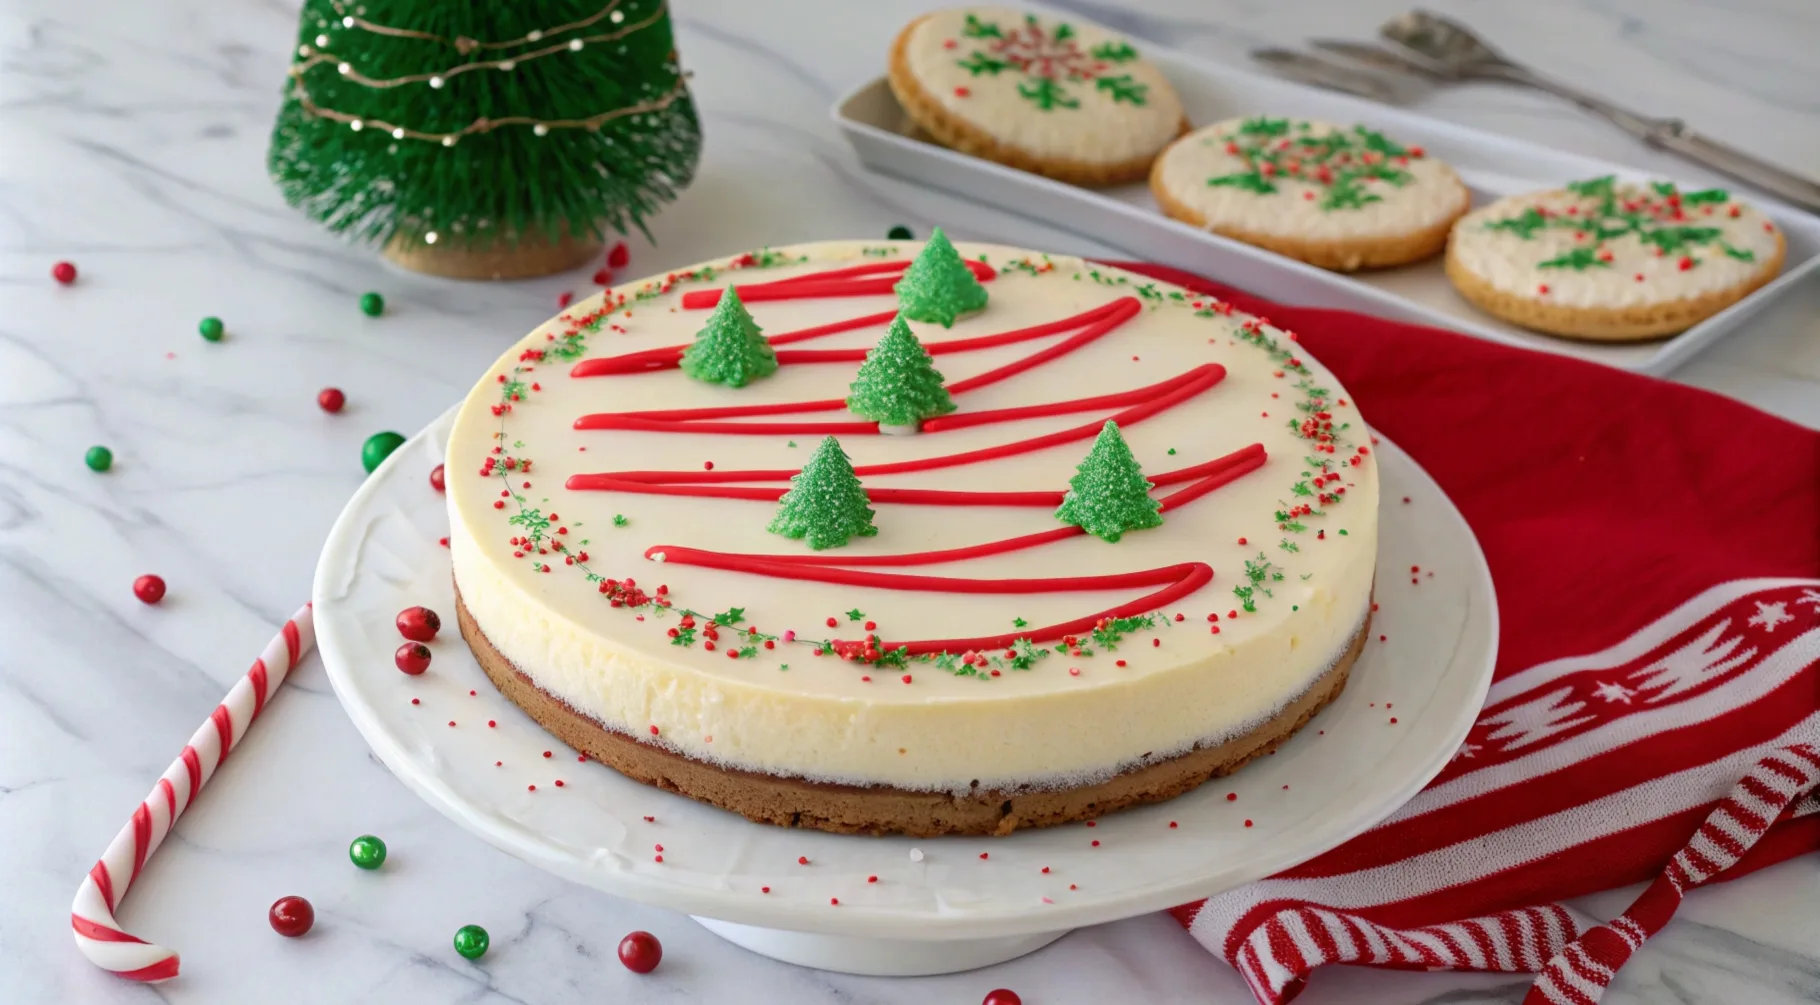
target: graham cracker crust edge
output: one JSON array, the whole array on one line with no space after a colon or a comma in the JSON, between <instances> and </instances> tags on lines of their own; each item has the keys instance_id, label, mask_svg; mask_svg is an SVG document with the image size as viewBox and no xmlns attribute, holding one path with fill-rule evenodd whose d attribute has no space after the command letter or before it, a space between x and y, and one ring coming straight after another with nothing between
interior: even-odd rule
<instances>
[{"instance_id":1,"label":"graham cracker crust edge","mask_svg":"<svg viewBox=\"0 0 1820 1005\"><path fill-rule=\"evenodd\" d=\"M1021 828L1052 826L1094 818L1123 808L1169 800L1213 778L1229 775L1253 759L1273 751L1340 694L1369 633L1369 612L1338 661L1276 715L1244 734L1078 788L1021 791L978 789L965 794L837 784L761 773L704 762L608 728L537 686L490 642L456 590L456 613L461 632L485 673L501 693L564 743L634 780L733 812L755 822L848 834L901 834L918 837L949 835L1007 835Z\"/></svg>"}]
</instances>

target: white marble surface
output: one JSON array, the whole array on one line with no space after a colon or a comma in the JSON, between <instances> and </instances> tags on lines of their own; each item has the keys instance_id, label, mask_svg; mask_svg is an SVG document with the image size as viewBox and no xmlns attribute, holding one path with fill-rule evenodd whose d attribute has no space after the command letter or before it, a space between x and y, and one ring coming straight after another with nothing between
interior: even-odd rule
<instances>
[{"instance_id":1,"label":"white marble surface","mask_svg":"<svg viewBox=\"0 0 1820 1005\"><path fill-rule=\"evenodd\" d=\"M1030 1005L1124 1001L1245 1003L1238 978L1160 915L1076 933L1037 955L985 972L911 981L853 978L789 968L728 947L683 917L573 887L498 854L418 802L365 751L313 662L300 672L135 886L123 922L185 951L185 977L153 990L94 972L71 946L65 912L78 879L156 776L281 620L305 598L319 542L360 475L358 444L376 429L414 430L444 409L504 343L551 312L557 291L585 287L584 275L505 286L463 286L387 271L366 251L342 246L283 206L263 174L263 150L294 32L293 5L232 0L126 4L97 0L11 0L0 8L0 480L0 1003L792 1002L971 1003L996 985L1018 989ZM961 235L1094 254L1106 249L1062 232L861 172L825 117L834 96L879 68L891 34L921 3L674 1L709 140L701 178L654 226L661 247L634 243L634 270L654 271L744 246L942 224ZM1808 0L1541 0L1441 2L1523 58L1638 106L1662 110L1796 168L1820 165L1819 19ZM1813 856L1696 896L1623 973L1608 1002L1796 1003L1820 996L1820 865ZM1398 2L1180 0L1140 4L1071 1L1084 15L1212 57L1239 60L1248 46L1318 34L1365 36ZM1811 285L1675 376L1820 427L1820 290ZM1702 176L1549 99L1487 86L1427 98L1434 114L1621 161ZM1519 1002L1526 982L1506 977L1337 970L1316 975L1305 1003ZM319 928L299 943L277 939L262 919L268 903L291 892L314 900ZM658 933L668 950L662 970L639 979L613 961L616 939L635 927ZM389 840L394 858L379 875L350 868L344 845L367 830ZM493 932L493 953L472 965L448 949L453 929L469 921ZM170 598L151 609L131 598L131 578L149 570L170 581ZM114 448L116 469L97 477L80 460L93 442ZM193 331L202 314L226 318L230 338L208 346ZM351 402L340 417L316 410L315 391L342 386ZM387 294L389 315L367 320L354 306L367 288ZM57 288L45 274L62 257L82 267L80 285ZM1608 914L1627 901L1622 891L1583 905Z\"/></svg>"}]
</instances>

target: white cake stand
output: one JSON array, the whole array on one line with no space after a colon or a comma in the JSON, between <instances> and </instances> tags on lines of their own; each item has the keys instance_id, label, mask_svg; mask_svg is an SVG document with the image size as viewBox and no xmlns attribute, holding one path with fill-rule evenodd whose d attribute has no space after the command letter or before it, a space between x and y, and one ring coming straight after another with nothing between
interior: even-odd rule
<instances>
[{"instance_id":1,"label":"white cake stand","mask_svg":"<svg viewBox=\"0 0 1820 1005\"><path fill-rule=\"evenodd\" d=\"M1471 531L1443 493L1409 457L1387 441L1377 445L1383 492L1377 617L1342 697L1274 755L1176 800L1078 824L995 838L851 838L763 825L639 784L597 764L584 763L494 690L455 631L444 500L426 478L442 457L453 411L405 444L357 491L327 539L313 588L318 645L334 689L373 750L404 783L453 820L518 858L610 893L690 913L711 931L754 952L800 965L860 974L913 975L955 972L1000 962L1043 947L1071 929L1163 909L1264 877L1328 850L1384 818L1442 769L1465 736L1487 692L1497 645L1497 609L1487 566ZM409 678L393 666L396 612L421 603L445 618L428 674Z\"/></svg>"}]
</instances>

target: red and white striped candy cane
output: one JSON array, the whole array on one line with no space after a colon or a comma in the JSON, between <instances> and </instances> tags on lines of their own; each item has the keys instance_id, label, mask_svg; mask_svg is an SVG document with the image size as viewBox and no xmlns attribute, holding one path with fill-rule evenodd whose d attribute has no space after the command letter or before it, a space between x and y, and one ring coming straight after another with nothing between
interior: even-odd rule
<instances>
[{"instance_id":1,"label":"red and white striped candy cane","mask_svg":"<svg viewBox=\"0 0 1820 1005\"><path fill-rule=\"evenodd\" d=\"M81 883L73 902L71 921L77 946L91 962L124 978L146 982L164 981L178 975L179 957L175 951L148 943L121 930L113 913L146 862L221 763L248 730L289 673L314 645L311 607L307 605L286 622L245 676L234 686L162 776Z\"/></svg>"}]
</instances>

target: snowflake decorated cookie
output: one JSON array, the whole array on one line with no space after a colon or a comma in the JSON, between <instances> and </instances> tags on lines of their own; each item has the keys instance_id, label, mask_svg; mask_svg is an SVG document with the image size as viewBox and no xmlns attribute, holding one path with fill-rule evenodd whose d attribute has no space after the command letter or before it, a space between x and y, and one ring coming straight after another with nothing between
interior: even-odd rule
<instances>
[{"instance_id":1,"label":"snowflake decorated cookie","mask_svg":"<svg viewBox=\"0 0 1820 1005\"><path fill-rule=\"evenodd\" d=\"M1090 24L1055 19L1002 8L963 8L936 12L913 21L896 38L890 55L889 85L910 117L942 144L963 152L1074 184L1106 185L1143 179L1157 154L1188 127L1180 100L1166 78L1125 39Z\"/></svg>"},{"instance_id":2,"label":"snowflake decorated cookie","mask_svg":"<svg viewBox=\"0 0 1820 1005\"><path fill-rule=\"evenodd\" d=\"M1670 183L1633 184L1608 176L1569 184L1563 188L1500 199L1460 219L1452 231L1445 263L1448 276L1460 294L1487 312L1518 325L1555 335L1599 341L1622 341L1660 337L1679 332L1724 309L1777 276L1787 249L1781 230L1763 214L1720 189L1682 190Z\"/></svg>"},{"instance_id":3,"label":"snowflake decorated cookie","mask_svg":"<svg viewBox=\"0 0 1820 1005\"><path fill-rule=\"evenodd\" d=\"M1363 125L1343 126L1289 118L1254 117L1221 121L1180 138L1158 158L1149 178L1154 198L1169 217L1321 267L1342 271L1403 265L1441 252L1453 222L1470 208L1469 192L1452 169L1417 146L1407 146Z\"/></svg>"}]
</instances>

